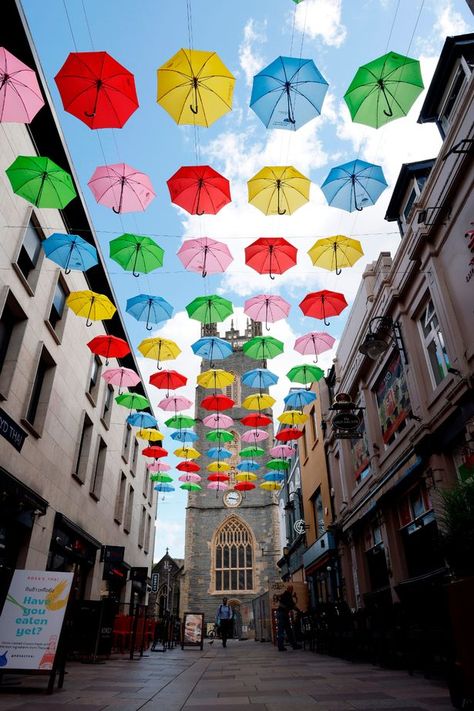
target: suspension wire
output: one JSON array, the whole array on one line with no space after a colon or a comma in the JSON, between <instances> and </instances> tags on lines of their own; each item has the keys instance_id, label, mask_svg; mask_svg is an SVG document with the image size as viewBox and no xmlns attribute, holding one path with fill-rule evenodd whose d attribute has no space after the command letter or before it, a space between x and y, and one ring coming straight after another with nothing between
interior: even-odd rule
<instances>
[{"instance_id":1,"label":"suspension wire","mask_svg":"<svg viewBox=\"0 0 474 711\"><path fill-rule=\"evenodd\" d=\"M67 7L66 0L63 0L63 4L70 32L75 50L77 52L78 50L70 18Z\"/></svg>"}]
</instances>

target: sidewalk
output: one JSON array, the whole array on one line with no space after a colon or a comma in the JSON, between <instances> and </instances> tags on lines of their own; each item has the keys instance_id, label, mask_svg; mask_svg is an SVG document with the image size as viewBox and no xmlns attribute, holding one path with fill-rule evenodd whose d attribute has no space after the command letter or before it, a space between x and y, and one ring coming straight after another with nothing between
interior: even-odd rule
<instances>
[{"instance_id":1,"label":"sidewalk","mask_svg":"<svg viewBox=\"0 0 474 711\"><path fill-rule=\"evenodd\" d=\"M63 689L50 696L41 693L15 694L2 692L0 696L0 711L139 711L178 711L183 708L192 711L207 711L214 708L224 711L242 711L249 705L253 711L340 711L344 710L441 711L452 708L446 688L442 683L409 676L406 672L383 669L367 664L352 663L336 658L299 650L280 653L270 644L231 640L225 650L217 640L212 646L206 641L203 653L193 649L177 649L163 653L150 653L140 660L113 659L101 665L69 664ZM45 679L35 678L32 684L45 684Z\"/></svg>"}]
</instances>

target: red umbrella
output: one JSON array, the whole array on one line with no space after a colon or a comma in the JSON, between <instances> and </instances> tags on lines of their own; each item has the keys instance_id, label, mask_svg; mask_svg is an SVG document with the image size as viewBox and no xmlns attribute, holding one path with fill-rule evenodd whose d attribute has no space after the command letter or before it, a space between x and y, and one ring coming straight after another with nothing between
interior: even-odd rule
<instances>
[{"instance_id":1,"label":"red umbrella","mask_svg":"<svg viewBox=\"0 0 474 711\"><path fill-rule=\"evenodd\" d=\"M235 483L234 489L238 491L248 491L256 488L255 484L251 483L253 482L247 482L243 481L236 484Z\"/></svg>"},{"instance_id":2,"label":"red umbrella","mask_svg":"<svg viewBox=\"0 0 474 711\"><path fill-rule=\"evenodd\" d=\"M245 249L245 254L246 264L261 274L269 274L271 279L274 279L274 274L282 274L290 268L296 265L297 257L297 248L292 245L283 238L259 238Z\"/></svg>"},{"instance_id":3,"label":"red umbrella","mask_svg":"<svg viewBox=\"0 0 474 711\"><path fill-rule=\"evenodd\" d=\"M221 482L227 481L229 480L229 476L227 474L216 472L217 473L213 473L207 477L208 481Z\"/></svg>"},{"instance_id":4,"label":"red umbrella","mask_svg":"<svg viewBox=\"0 0 474 711\"><path fill-rule=\"evenodd\" d=\"M157 459L168 455L168 451L163 448L159 446L148 446L142 450L142 454L147 457L149 457Z\"/></svg>"},{"instance_id":5,"label":"red umbrella","mask_svg":"<svg viewBox=\"0 0 474 711\"><path fill-rule=\"evenodd\" d=\"M220 394L208 396L201 401L201 407L209 411L223 411L232 408L235 404L234 400L224 395Z\"/></svg>"},{"instance_id":6,"label":"red umbrella","mask_svg":"<svg viewBox=\"0 0 474 711\"><path fill-rule=\"evenodd\" d=\"M310 316L314 318L323 319L326 326L331 325L326 319L327 316L332 316L339 315L348 304L343 294L326 290L313 292L306 295L299 305L302 311L306 316Z\"/></svg>"},{"instance_id":7,"label":"red umbrella","mask_svg":"<svg viewBox=\"0 0 474 711\"><path fill-rule=\"evenodd\" d=\"M127 342L123 339L110 335L105 336L96 336L89 342L87 344L92 353L106 357L106 367L109 363L109 358L121 358L130 353L130 348Z\"/></svg>"},{"instance_id":8,"label":"red umbrella","mask_svg":"<svg viewBox=\"0 0 474 711\"><path fill-rule=\"evenodd\" d=\"M241 419L241 423L245 426L258 428L259 427L264 427L270 425L272 422L272 418L261 414L254 413L245 416Z\"/></svg>"},{"instance_id":9,"label":"red umbrella","mask_svg":"<svg viewBox=\"0 0 474 711\"><path fill-rule=\"evenodd\" d=\"M138 102L133 74L105 52L75 52L70 54L55 78L65 110L77 117L92 129L107 128L121 128L138 106Z\"/></svg>"},{"instance_id":10,"label":"red umbrella","mask_svg":"<svg viewBox=\"0 0 474 711\"><path fill-rule=\"evenodd\" d=\"M149 383L160 389L167 389L167 398L169 395L169 391L174 390L187 384L187 377L174 370L164 370L159 372L155 373L150 376Z\"/></svg>"},{"instance_id":11,"label":"red umbrella","mask_svg":"<svg viewBox=\"0 0 474 711\"><path fill-rule=\"evenodd\" d=\"M279 431L275 436L278 441L282 441L284 442L297 439L302 437L303 432L298 429L289 427L291 428L286 428Z\"/></svg>"},{"instance_id":12,"label":"red umbrella","mask_svg":"<svg viewBox=\"0 0 474 711\"><path fill-rule=\"evenodd\" d=\"M184 461L179 463L176 467L177 470L189 473L199 471L200 469L199 465L198 465L193 461L186 460Z\"/></svg>"},{"instance_id":13,"label":"red umbrella","mask_svg":"<svg viewBox=\"0 0 474 711\"><path fill-rule=\"evenodd\" d=\"M182 166L167 182L172 202L178 205L190 213L199 215L208 214L216 214L223 207L231 201L229 181L209 166Z\"/></svg>"}]
</instances>

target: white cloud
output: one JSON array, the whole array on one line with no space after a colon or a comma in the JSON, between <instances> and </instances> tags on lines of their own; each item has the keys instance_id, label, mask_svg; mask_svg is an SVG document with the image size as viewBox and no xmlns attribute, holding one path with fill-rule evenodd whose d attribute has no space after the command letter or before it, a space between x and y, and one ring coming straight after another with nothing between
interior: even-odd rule
<instances>
[{"instance_id":1,"label":"white cloud","mask_svg":"<svg viewBox=\"0 0 474 711\"><path fill-rule=\"evenodd\" d=\"M319 38L325 45L339 47L345 42L347 34L346 27L341 23L342 5L342 0L306 0L296 7L295 26L297 30L304 33L312 39Z\"/></svg>"},{"instance_id":2,"label":"white cloud","mask_svg":"<svg viewBox=\"0 0 474 711\"><path fill-rule=\"evenodd\" d=\"M464 20L461 14L453 8L452 2L448 1L447 3L446 1L437 5L437 19L434 25L435 32L439 34L440 38L444 40L448 36L453 36L466 33L470 31L469 25Z\"/></svg>"},{"instance_id":3,"label":"white cloud","mask_svg":"<svg viewBox=\"0 0 474 711\"><path fill-rule=\"evenodd\" d=\"M244 38L239 47L239 60L240 66L244 72L247 86L252 86L253 76L261 70L265 64L265 60L255 49L255 44L262 44L267 41L266 32L266 22L258 24L254 19L250 19L245 26L244 31Z\"/></svg>"}]
</instances>

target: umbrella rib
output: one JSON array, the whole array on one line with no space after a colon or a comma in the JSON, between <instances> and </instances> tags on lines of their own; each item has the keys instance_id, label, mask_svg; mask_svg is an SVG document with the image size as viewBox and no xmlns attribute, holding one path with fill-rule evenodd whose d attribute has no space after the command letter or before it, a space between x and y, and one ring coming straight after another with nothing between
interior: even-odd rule
<instances>
[{"instance_id":1,"label":"umbrella rib","mask_svg":"<svg viewBox=\"0 0 474 711\"><path fill-rule=\"evenodd\" d=\"M207 86L201 82L200 82L198 86L198 90L200 94L200 89L204 89L209 92L215 95L217 99L219 99L228 109L232 109L232 105L227 103L215 90Z\"/></svg>"}]
</instances>

